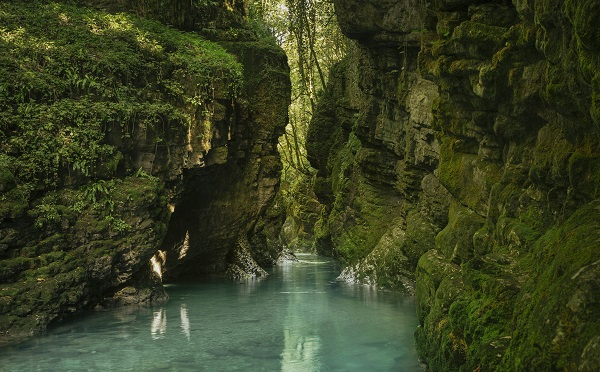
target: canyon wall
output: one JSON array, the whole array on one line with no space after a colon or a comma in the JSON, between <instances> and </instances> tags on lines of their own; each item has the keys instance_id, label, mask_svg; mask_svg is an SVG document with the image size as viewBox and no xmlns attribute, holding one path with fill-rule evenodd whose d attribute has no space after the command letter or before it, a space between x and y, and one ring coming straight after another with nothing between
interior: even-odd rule
<instances>
[{"instance_id":1,"label":"canyon wall","mask_svg":"<svg viewBox=\"0 0 600 372\"><path fill-rule=\"evenodd\" d=\"M600 115L598 100L600 89L600 27L594 23L600 14L600 5L593 1L514 0L508 1L334 0L341 30L354 41L348 57L332 71L328 85L310 126L307 147L312 165L319 170L314 190L327 209L315 227L315 249L338 256L348 265L341 278L416 294L420 325L415 333L418 351L431 370L596 370L600 368L600 306L597 295L600 289Z\"/></svg>"},{"instance_id":2,"label":"canyon wall","mask_svg":"<svg viewBox=\"0 0 600 372\"><path fill-rule=\"evenodd\" d=\"M276 199L281 167L276 143L286 124L290 93L289 71L285 54L270 40L259 39L247 23L243 1L191 1L85 1L86 7L54 1L11 1L0 4L3 28L0 43L0 192L0 342L9 342L43 330L48 324L93 307L165 302L162 280L209 277L249 278L266 274L262 268L273 263L281 249L278 238L283 212Z\"/></svg>"}]
</instances>

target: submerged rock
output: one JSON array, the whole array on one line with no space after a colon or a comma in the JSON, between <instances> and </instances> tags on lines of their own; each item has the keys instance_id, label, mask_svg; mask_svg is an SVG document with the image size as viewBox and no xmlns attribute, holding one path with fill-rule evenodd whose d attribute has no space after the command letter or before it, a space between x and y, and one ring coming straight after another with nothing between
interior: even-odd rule
<instances>
[{"instance_id":1,"label":"submerged rock","mask_svg":"<svg viewBox=\"0 0 600 372\"><path fill-rule=\"evenodd\" d=\"M260 267L252 257L249 250L250 249L249 242L245 238L240 238L237 243L235 249L230 254L226 271L226 276L234 280L241 280L267 276L268 274L264 269Z\"/></svg>"},{"instance_id":2,"label":"submerged rock","mask_svg":"<svg viewBox=\"0 0 600 372\"><path fill-rule=\"evenodd\" d=\"M278 256L277 262L278 264L282 263L293 262L297 262L299 261L297 257L292 250L286 247L284 247L280 253L279 258Z\"/></svg>"}]
</instances>

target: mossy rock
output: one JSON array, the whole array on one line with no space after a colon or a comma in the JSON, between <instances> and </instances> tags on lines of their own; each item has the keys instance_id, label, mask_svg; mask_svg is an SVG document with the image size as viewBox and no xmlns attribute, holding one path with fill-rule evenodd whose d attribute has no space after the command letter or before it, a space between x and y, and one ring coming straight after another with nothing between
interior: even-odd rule
<instances>
[{"instance_id":1,"label":"mossy rock","mask_svg":"<svg viewBox=\"0 0 600 372\"><path fill-rule=\"evenodd\" d=\"M529 173L529 178L534 182L548 185L565 187L569 178L568 169L569 160L575 149L575 145L565 136L565 132L559 127L555 126L545 126L539 130L536 146L533 154L534 156Z\"/></svg>"},{"instance_id":2,"label":"mossy rock","mask_svg":"<svg viewBox=\"0 0 600 372\"><path fill-rule=\"evenodd\" d=\"M416 290L418 302L417 313L422 324L423 320L430 312L433 305L437 290L445 277L460 273L460 267L452 263L440 252L436 250L431 250L420 257L416 272Z\"/></svg>"},{"instance_id":3,"label":"mossy rock","mask_svg":"<svg viewBox=\"0 0 600 372\"><path fill-rule=\"evenodd\" d=\"M66 184L80 185L93 179L114 177L125 154L135 147L134 140L152 148L161 140L158 128L171 127L187 132L187 128L195 120L197 107L215 99L213 88L224 90L222 99L230 99L239 93L242 85L242 67L234 57L217 44L194 35L175 30L154 21L146 20L124 13L113 14L62 2L36 1L31 2L3 2L0 6L0 19L7 35L12 35L0 48L0 73L8 84L2 89L11 94L2 94L3 120L7 126L3 131L7 138L0 146L2 153L11 154L13 166L20 172L12 172L18 184L42 191ZM135 133L146 133L150 138L135 137Z\"/></svg>"},{"instance_id":4,"label":"mossy rock","mask_svg":"<svg viewBox=\"0 0 600 372\"><path fill-rule=\"evenodd\" d=\"M455 28L452 35L452 39L457 39L464 43L471 44L482 52L487 54L491 53L500 46L504 39L504 34L506 33L507 29L503 27L493 26L486 24L470 21L465 21Z\"/></svg>"},{"instance_id":5,"label":"mossy rock","mask_svg":"<svg viewBox=\"0 0 600 372\"><path fill-rule=\"evenodd\" d=\"M515 329L511 343L502 365L505 370L550 370L575 369L586 364L589 371L600 368L597 360L592 355L585 353L585 349L600 332L600 306L597 295L600 285L600 275L598 245L600 238L600 202L596 200L582 207L561 226L550 230L539 239L530 255L520 261L519 265L533 273L521 290L517 299L514 314Z\"/></svg>"},{"instance_id":6,"label":"mossy rock","mask_svg":"<svg viewBox=\"0 0 600 372\"><path fill-rule=\"evenodd\" d=\"M30 191L27 186L18 186L6 192L3 192L0 198L0 221L6 218L16 218L23 215L27 211L29 204Z\"/></svg>"},{"instance_id":7,"label":"mossy rock","mask_svg":"<svg viewBox=\"0 0 600 372\"><path fill-rule=\"evenodd\" d=\"M323 177L329 173L328 166L331 160L348 139L348 134L343 128L337 116L337 111L338 107L337 100L341 94L333 88L338 84L342 84L345 79L345 75L347 64L345 60L336 65L330 70L329 81L329 86L319 98L319 102L311 119L307 132L306 144L308 159L313 167L317 169L321 172L320 176Z\"/></svg>"},{"instance_id":8,"label":"mossy rock","mask_svg":"<svg viewBox=\"0 0 600 372\"><path fill-rule=\"evenodd\" d=\"M10 168L10 164L8 163L12 160L8 156L0 155L0 193L4 193L16 186L16 181L14 176Z\"/></svg>"},{"instance_id":9,"label":"mossy rock","mask_svg":"<svg viewBox=\"0 0 600 372\"><path fill-rule=\"evenodd\" d=\"M499 164L494 162L480 160L477 155L466 153L461 150L462 140L450 137L443 137L440 152L439 177L441 182L455 198L459 199L461 202L481 215L485 215L488 208L488 200L491 189L494 184L500 180L502 170Z\"/></svg>"},{"instance_id":10,"label":"mossy rock","mask_svg":"<svg viewBox=\"0 0 600 372\"><path fill-rule=\"evenodd\" d=\"M380 239L367 256L356 263L345 269L341 276L348 280L373 286L384 289L397 291L411 295L415 292L414 283L415 279L414 274L414 269L416 266L407 255L407 244L413 237L408 235L408 231L405 231L404 223L400 220L388 224L388 230L382 235ZM433 243L428 247L421 247L421 249L433 248ZM433 241L433 235L430 239Z\"/></svg>"},{"instance_id":11,"label":"mossy rock","mask_svg":"<svg viewBox=\"0 0 600 372\"><path fill-rule=\"evenodd\" d=\"M466 287L458 266L451 263L437 251L431 250L421 257L417 270L417 297L418 301L417 312L421 324L415 333L417 351L422 355L426 355L429 367L433 369L455 369L464 364L468 346L460 329L452 325L448 316L448 310L452 304L462 299L465 294Z\"/></svg>"},{"instance_id":12,"label":"mossy rock","mask_svg":"<svg viewBox=\"0 0 600 372\"><path fill-rule=\"evenodd\" d=\"M419 260L422 255L435 247L435 238L441 229L426 216L416 211L410 211L406 218L406 230L407 238L403 246L402 250L407 257L410 263L410 268L416 268Z\"/></svg>"},{"instance_id":13,"label":"mossy rock","mask_svg":"<svg viewBox=\"0 0 600 372\"><path fill-rule=\"evenodd\" d=\"M566 0L565 5L569 19L573 24L575 33L585 48L592 50L600 50L600 31L597 26L597 21L600 16L600 4L593 0L582 0L578 1L570 0Z\"/></svg>"},{"instance_id":14,"label":"mossy rock","mask_svg":"<svg viewBox=\"0 0 600 372\"><path fill-rule=\"evenodd\" d=\"M568 161L569 182L576 191L592 199L600 197L600 156L595 152L583 151L579 150L574 152L573 152Z\"/></svg>"},{"instance_id":15,"label":"mossy rock","mask_svg":"<svg viewBox=\"0 0 600 372\"><path fill-rule=\"evenodd\" d=\"M497 243L510 251L517 252L527 252L535 241L540 237L540 233L525 223L520 220L501 216L497 223L497 233L496 235Z\"/></svg>"},{"instance_id":16,"label":"mossy rock","mask_svg":"<svg viewBox=\"0 0 600 372\"><path fill-rule=\"evenodd\" d=\"M598 75L593 78L592 83L593 90L592 91L592 95L590 113L592 119L597 127L600 122L600 75Z\"/></svg>"},{"instance_id":17,"label":"mossy rock","mask_svg":"<svg viewBox=\"0 0 600 372\"><path fill-rule=\"evenodd\" d=\"M570 91L572 87L576 86L575 80L576 72L571 68L567 69L567 71L561 66L548 63L545 70L545 89L541 91L541 95L545 100L562 113L569 115L577 115L578 111L578 107L574 103L572 95ZM572 53L571 50L565 53Z\"/></svg>"},{"instance_id":18,"label":"mossy rock","mask_svg":"<svg viewBox=\"0 0 600 372\"><path fill-rule=\"evenodd\" d=\"M421 314L422 325L416 332L418 350L427 357L428 364L432 369L464 371L471 371L479 368L487 370L494 369L499 365L511 339L511 329L509 320L512 315L513 306L520 284L518 278L522 275L516 265L513 257L499 254L488 254L471 260L460 266L449 266L447 261L434 260L435 267L426 271L437 273L439 284L437 288L426 285L428 277L422 275L421 270L426 268L424 258L419 263L418 279L417 284L420 310L423 305L426 311ZM455 267L455 270L441 270L437 267Z\"/></svg>"},{"instance_id":19,"label":"mossy rock","mask_svg":"<svg viewBox=\"0 0 600 372\"><path fill-rule=\"evenodd\" d=\"M51 322L81 311L89 305L95 305L111 287L129 279L137 267L147 264L165 234L169 216L166 204L164 185L159 179L145 176L102 182L76 190L72 189L57 190L32 203L37 206L31 213L31 220L40 223L24 231L31 237L29 242L13 253L16 257L3 259L0 267L1 293L6 293L6 303L2 303L2 312L9 315L5 322L0 324L0 332L20 332L21 323L29 323L14 318L37 318L36 327L25 331L37 332Z\"/></svg>"},{"instance_id":20,"label":"mossy rock","mask_svg":"<svg viewBox=\"0 0 600 372\"><path fill-rule=\"evenodd\" d=\"M461 263L470 259L474 256L475 248L473 245L473 235L484 225L485 219L473 211L455 202L451 204L449 212L449 221L447 225L436 237L436 249L444 254L450 260L455 263Z\"/></svg>"}]
</instances>

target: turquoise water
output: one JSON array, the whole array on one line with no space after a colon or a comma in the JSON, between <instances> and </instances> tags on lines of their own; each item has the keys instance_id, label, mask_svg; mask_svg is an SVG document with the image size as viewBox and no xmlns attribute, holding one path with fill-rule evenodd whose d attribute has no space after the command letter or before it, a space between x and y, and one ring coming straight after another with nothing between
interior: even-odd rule
<instances>
[{"instance_id":1,"label":"turquoise water","mask_svg":"<svg viewBox=\"0 0 600 372\"><path fill-rule=\"evenodd\" d=\"M94 312L53 328L45 334L20 345L0 349L0 371L101 371L120 370L155 371L420 371L414 344L413 333L417 325L414 299L335 281L340 269L334 261L311 255L299 255L300 262L283 264L271 270L268 279L240 283L222 282L204 282L168 285L167 290L171 299L166 305L146 308L125 308L102 312Z\"/></svg>"}]
</instances>

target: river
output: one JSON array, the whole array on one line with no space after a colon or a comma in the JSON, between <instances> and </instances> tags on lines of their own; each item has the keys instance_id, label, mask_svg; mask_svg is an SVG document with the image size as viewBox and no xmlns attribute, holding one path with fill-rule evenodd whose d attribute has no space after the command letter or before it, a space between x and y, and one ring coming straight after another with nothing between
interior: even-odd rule
<instances>
[{"instance_id":1,"label":"river","mask_svg":"<svg viewBox=\"0 0 600 372\"><path fill-rule=\"evenodd\" d=\"M265 279L236 283L221 281L171 284L166 286L171 300L163 306L122 308L108 311L95 311L51 328L48 332L21 344L0 349L0 371L119 371L124 370L151 371L421 371L414 345L413 333L417 325L414 298L335 281L340 270L335 261L317 256L300 254L298 262L281 264L270 270L270 275Z\"/></svg>"}]
</instances>

